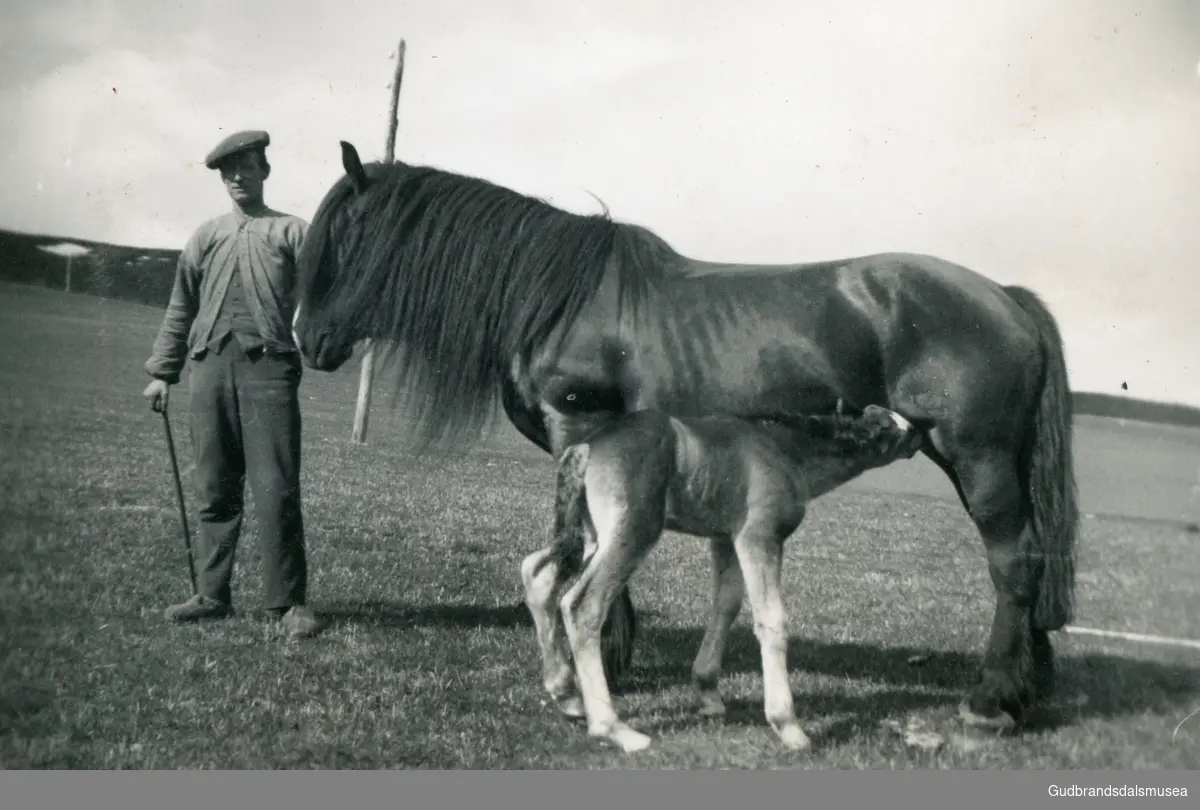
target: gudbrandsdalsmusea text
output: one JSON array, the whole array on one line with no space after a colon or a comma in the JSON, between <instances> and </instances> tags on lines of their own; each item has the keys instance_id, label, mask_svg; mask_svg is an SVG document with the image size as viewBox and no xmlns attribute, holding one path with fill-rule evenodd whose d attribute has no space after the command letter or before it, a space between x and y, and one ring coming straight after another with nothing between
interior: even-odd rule
<instances>
[{"instance_id":1,"label":"gudbrandsdalsmusea text","mask_svg":"<svg viewBox=\"0 0 1200 810\"><path fill-rule=\"evenodd\" d=\"M1075 797L1188 797L1188 791L1186 787L1145 787L1138 785L1110 785L1102 787L1091 787L1051 785L1048 792L1052 796Z\"/></svg>"}]
</instances>

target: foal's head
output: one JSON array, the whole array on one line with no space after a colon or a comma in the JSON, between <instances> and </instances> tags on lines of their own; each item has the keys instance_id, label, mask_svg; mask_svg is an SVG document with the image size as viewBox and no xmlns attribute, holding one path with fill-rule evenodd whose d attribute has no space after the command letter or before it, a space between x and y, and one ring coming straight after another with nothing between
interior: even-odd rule
<instances>
[{"instance_id":1,"label":"foal's head","mask_svg":"<svg viewBox=\"0 0 1200 810\"><path fill-rule=\"evenodd\" d=\"M911 457L919 448L923 438L921 432L901 415L881 406L869 405L863 409L839 401L838 411L833 414L807 416L807 426L813 438L829 442L836 453L865 458L894 459L902 456Z\"/></svg>"}]
</instances>

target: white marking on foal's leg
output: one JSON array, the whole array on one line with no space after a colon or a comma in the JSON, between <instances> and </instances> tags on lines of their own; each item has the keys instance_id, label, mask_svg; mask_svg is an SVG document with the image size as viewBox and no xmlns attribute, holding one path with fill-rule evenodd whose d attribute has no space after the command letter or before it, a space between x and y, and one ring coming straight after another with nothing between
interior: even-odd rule
<instances>
[{"instance_id":1,"label":"white marking on foal's leg","mask_svg":"<svg viewBox=\"0 0 1200 810\"><path fill-rule=\"evenodd\" d=\"M810 748L811 742L801 728L795 715L793 697L788 676L786 656L788 640L786 629L786 615L780 591L781 568L783 543L772 528L746 526L735 540L735 546L745 579L746 589L754 616L755 633L760 643L763 666L764 708L766 718L784 745L791 750L800 751Z\"/></svg>"},{"instance_id":2,"label":"white marking on foal's leg","mask_svg":"<svg viewBox=\"0 0 1200 810\"><path fill-rule=\"evenodd\" d=\"M727 538L710 538L710 549L712 560L713 602L707 627L693 665L693 684L699 700L699 713L703 716L723 716L725 707L718 685L730 628L740 610L745 594L745 587L742 574L732 542Z\"/></svg>"},{"instance_id":3,"label":"white marking on foal's leg","mask_svg":"<svg viewBox=\"0 0 1200 810\"><path fill-rule=\"evenodd\" d=\"M641 750L650 745L651 739L646 735L636 731L620 720L604 675L600 649L600 629L603 623L601 606L604 584L596 582L597 577L591 575L606 563L606 555L598 554L594 564L564 596L561 603L566 633L574 653L576 679L587 721L589 736L614 742L626 753Z\"/></svg>"},{"instance_id":4,"label":"white marking on foal's leg","mask_svg":"<svg viewBox=\"0 0 1200 810\"><path fill-rule=\"evenodd\" d=\"M633 729L620 720L617 714L603 669L600 635L607 609L622 585L622 573L630 555L637 553L636 535L627 536L628 528L624 524L625 510L593 489L589 494L589 504L595 531L596 551L577 581L561 598L560 605L566 633L574 655L576 679L586 713L589 736L611 741L628 754L650 746L651 738Z\"/></svg>"}]
</instances>

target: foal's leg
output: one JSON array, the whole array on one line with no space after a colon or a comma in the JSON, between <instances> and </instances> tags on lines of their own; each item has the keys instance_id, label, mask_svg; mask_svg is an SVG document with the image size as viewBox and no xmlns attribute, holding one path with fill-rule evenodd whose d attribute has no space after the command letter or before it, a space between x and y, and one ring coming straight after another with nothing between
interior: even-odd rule
<instances>
[{"instance_id":1,"label":"foal's leg","mask_svg":"<svg viewBox=\"0 0 1200 810\"><path fill-rule=\"evenodd\" d=\"M550 533L551 545L528 556L521 564L521 576L525 591L525 601L534 619L537 640L543 658L543 684L550 697L564 714L577 718L583 715L582 706L573 692L573 672L569 659L565 634L558 608L558 602L567 578L561 568L563 561L562 553L573 554L576 548L586 557L594 548L594 530L587 514L585 481L589 458L588 446L576 445L565 448L559 460Z\"/></svg>"},{"instance_id":2,"label":"foal's leg","mask_svg":"<svg viewBox=\"0 0 1200 810\"><path fill-rule=\"evenodd\" d=\"M600 631L614 599L663 530L662 501L651 496L637 504L628 498L598 495L594 490L589 493L589 504L594 523L597 549L574 585L561 597L560 604L566 633L574 657L577 682L586 714L589 736L609 740L628 753L646 748L652 742L648 736L632 729L618 718L604 671L601 653Z\"/></svg>"},{"instance_id":3,"label":"foal's leg","mask_svg":"<svg viewBox=\"0 0 1200 810\"><path fill-rule=\"evenodd\" d=\"M784 542L791 532L782 533L774 514L767 517L752 518L735 537L734 545L742 570L754 618L754 631L760 643L762 660L765 716L785 746L796 751L809 749L811 743L795 716L794 703L789 681L786 657L788 640L786 628L786 615L781 593L781 570Z\"/></svg>"},{"instance_id":4,"label":"foal's leg","mask_svg":"<svg viewBox=\"0 0 1200 810\"><path fill-rule=\"evenodd\" d=\"M549 559L553 547L547 547L531 554L523 560L520 571L525 590L525 602L532 615L543 663L543 683L545 690L561 712L569 717L580 718L584 715L582 706L574 690L574 674L569 657L566 638L558 607L561 586L559 580L557 563Z\"/></svg>"},{"instance_id":5,"label":"foal's leg","mask_svg":"<svg viewBox=\"0 0 1200 810\"><path fill-rule=\"evenodd\" d=\"M699 714L706 716L722 716L725 712L725 707L718 688L718 684L729 631L740 610L745 594L745 583L733 543L727 535L710 538L713 585L713 602L708 625L693 665L693 683L700 701Z\"/></svg>"}]
</instances>

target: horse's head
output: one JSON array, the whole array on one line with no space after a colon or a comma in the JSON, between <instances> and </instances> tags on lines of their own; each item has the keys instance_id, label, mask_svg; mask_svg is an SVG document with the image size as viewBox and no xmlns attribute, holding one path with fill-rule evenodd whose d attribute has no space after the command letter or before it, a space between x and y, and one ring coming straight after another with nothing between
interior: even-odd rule
<instances>
[{"instance_id":1,"label":"horse's head","mask_svg":"<svg viewBox=\"0 0 1200 810\"><path fill-rule=\"evenodd\" d=\"M341 144L343 165L346 173L327 193L317 211L297 258L298 276L296 300L292 328L295 343L306 365L317 370L334 371L352 357L355 342L372 336L363 315L364 305L372 302L361 286L358 245L367 208L371 181L354 147L343 140Z\"/></svg>"}]
</instances>

